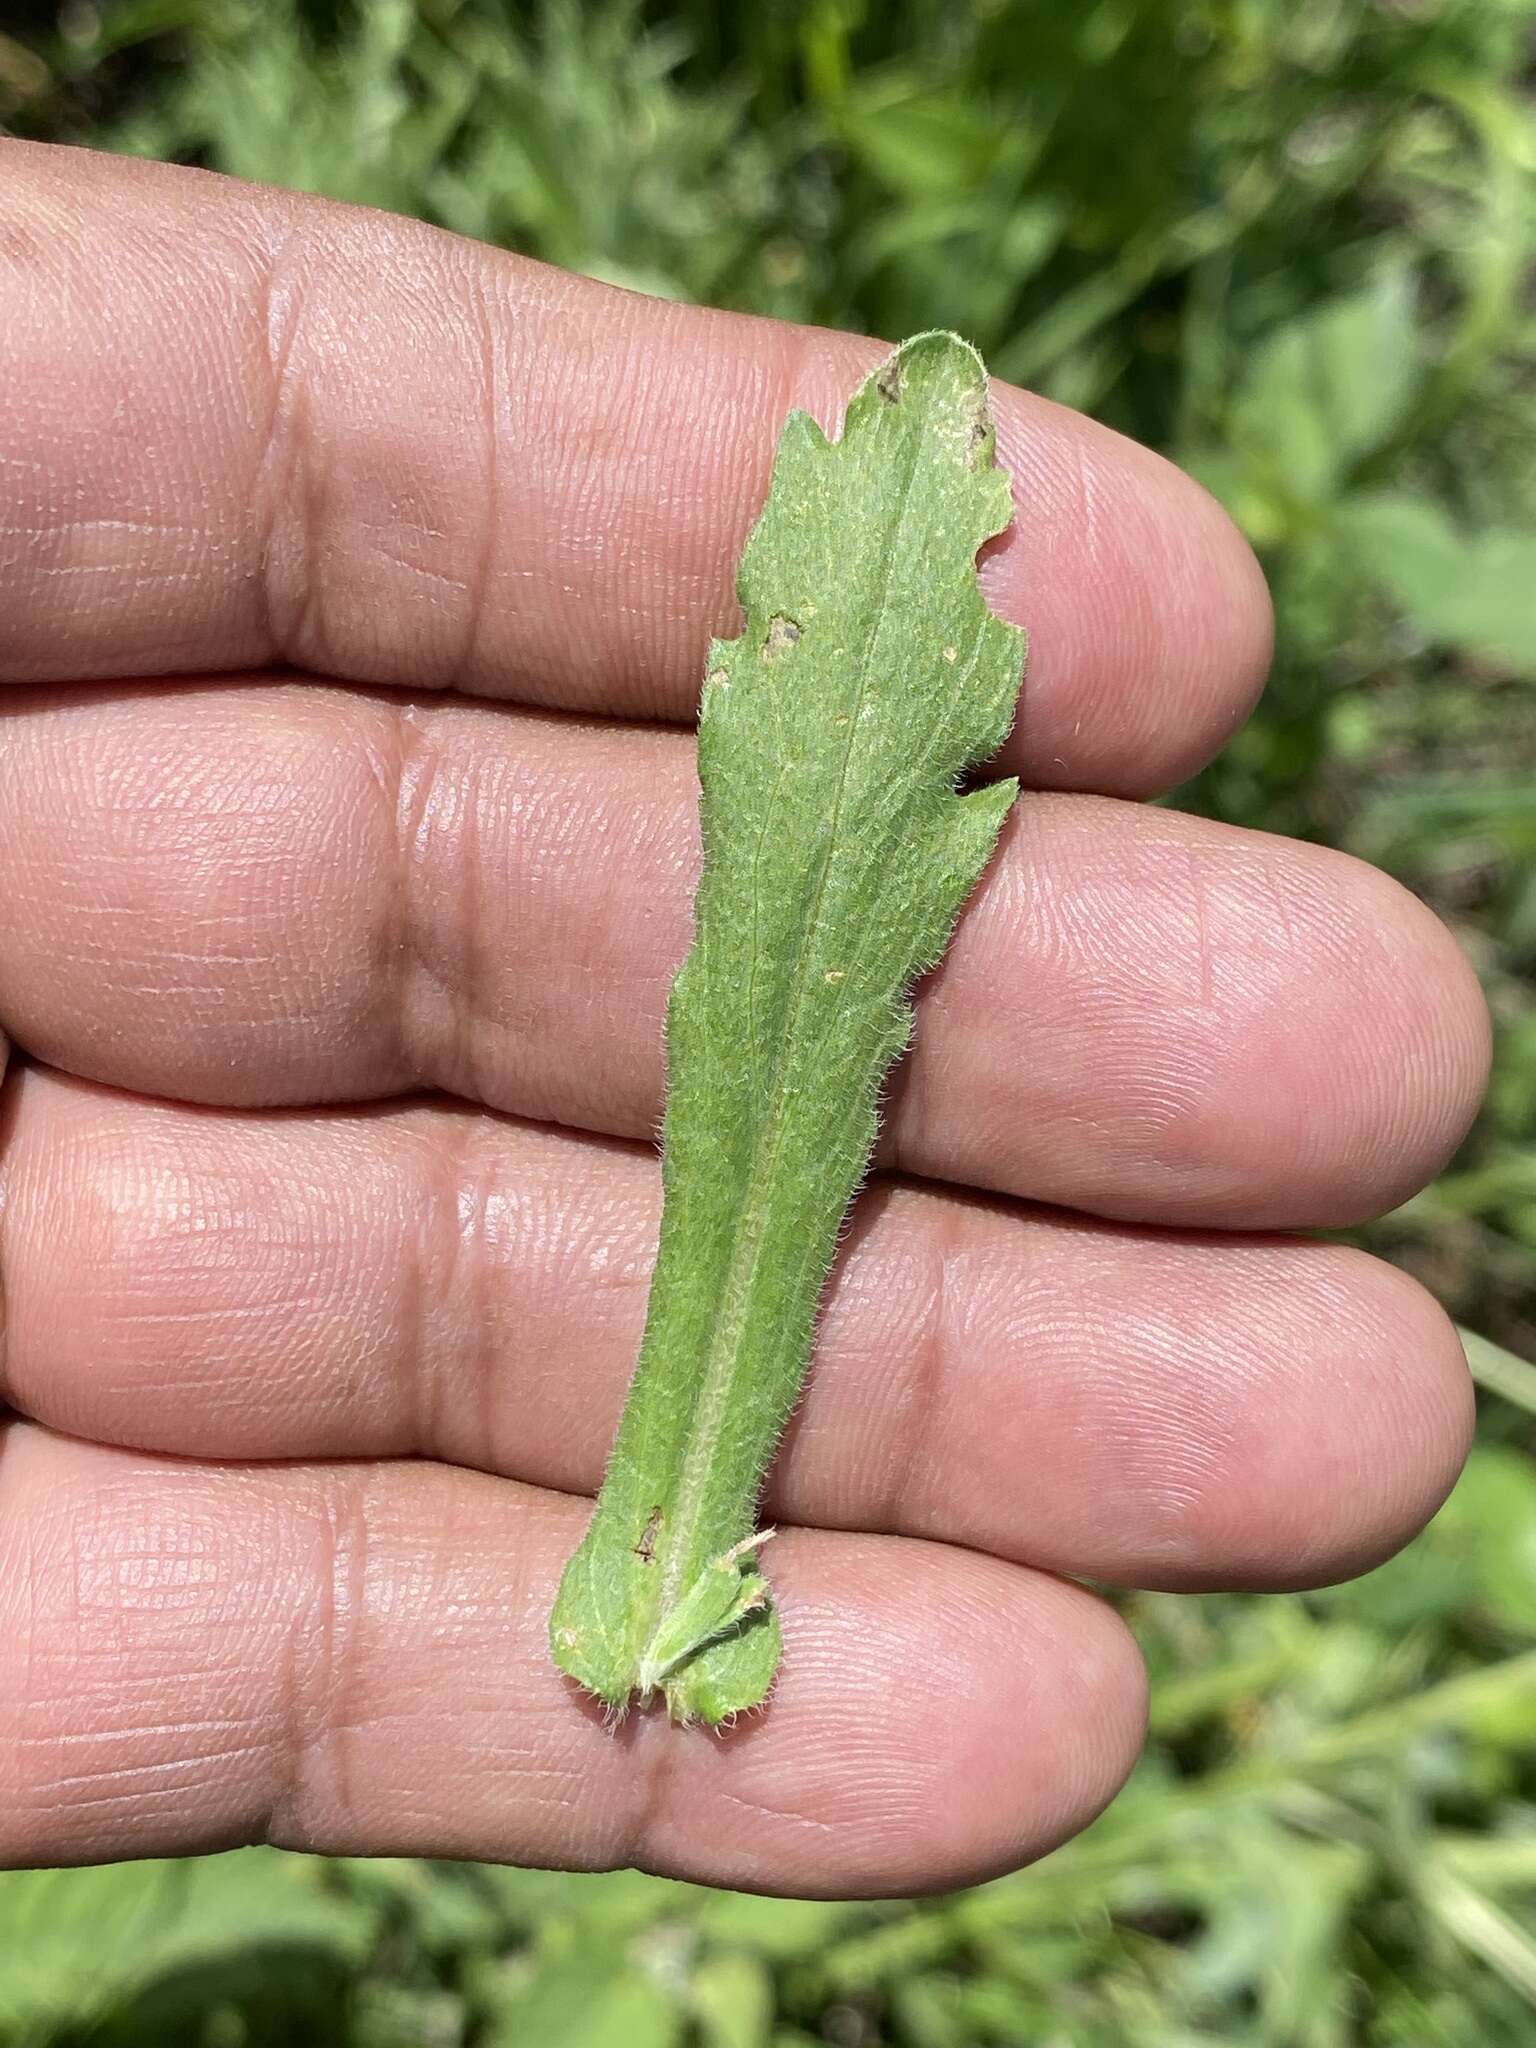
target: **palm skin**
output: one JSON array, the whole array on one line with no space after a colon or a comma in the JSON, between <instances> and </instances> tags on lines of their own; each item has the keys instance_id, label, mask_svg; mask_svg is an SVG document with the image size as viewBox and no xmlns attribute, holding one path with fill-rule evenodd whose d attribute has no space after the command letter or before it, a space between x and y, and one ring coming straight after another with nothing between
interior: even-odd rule
<instances>
[{"instance_id":1,"label":"palm skin","mask_svg":"<svg viewBox=\"0 0 1536 2048\"><path fill-rule=\"evenodd\" d=\"M718 1740L637 1715L614 1734L548 1664L549 1599L601 1473L639 1333L657 1218L661 1008L686 938L697 847L690 717L708 633L731 626L730 571L791 403L832 424L877 344L646 301L395 220L164 167L0 143L0 1020L13 1048L1 1132L0 1859L27 1864L189 1851L261 1838L327 1850L646 1867L783 1892L912 1892L1008 1869L1084 1825L1135 1759L1145 1691L1130 1635L1080 1580L1172 1588L1309 1585L1365 1568L1420 1527L1458 1470L1471 1415L1465 1364L1441 1311L1400 1272L1294 1233L1365 1218L1423 1185L1465 1130L1485 1079L1487 1028L1477 986L1445 932L1395 884L1342 856L1141 806L1216 750L1249 709L1268 660L1269 612L1257 568L1217 507L1157 457L1037 397L999 390L1000 447L1020 516L982 568L990 603L1031 630L1032 670L1003 764L1029 788L920 1016L890 1103L881 1172L858 1204L827 1302L815 1373L771 1482L775 1580L790 1648L771 1709Z\"/></svg>"}]
</instances>

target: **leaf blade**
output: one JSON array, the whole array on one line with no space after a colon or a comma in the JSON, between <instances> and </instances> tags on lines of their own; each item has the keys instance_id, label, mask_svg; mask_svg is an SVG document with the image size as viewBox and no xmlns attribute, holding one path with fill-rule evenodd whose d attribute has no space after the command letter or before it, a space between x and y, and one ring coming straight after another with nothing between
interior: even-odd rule
<instances>
[{"instance_id":1,"label":"leaf blade","mask_svg":"<svg viewBox=\"0 0 1536 2048\"><path fill-rule=\"evenodd\" d=\"M763 1473L799 1390L839 1225L874 1144L877 1088L911 1032L910 981L937 960L1016 792L1009 782L957 796L958 777L1000 745L1011 721L1023 659L1023 636L987 610L975 577L976 550L1012 519L1008 480L996 467L983 366L954 336L926 335L906 344L856 394L836 443L801 413L785 422L767 502L740 564L744 633L711 649L698 738L704 850L694 943L669 1002L663 1225L640 1359L598 1507L551 1618L555 1661L615 1707L657 1666L646 1646L677 1643L675 1615L749 1534ZM778 1660L779 1626L771 1607L750 1599L735 1622L671 1664L665 1687L674 1714L716 1721L763 1698ZM731 1611L711 1592L699 1612Z\"/></svg>"}]
</instances>

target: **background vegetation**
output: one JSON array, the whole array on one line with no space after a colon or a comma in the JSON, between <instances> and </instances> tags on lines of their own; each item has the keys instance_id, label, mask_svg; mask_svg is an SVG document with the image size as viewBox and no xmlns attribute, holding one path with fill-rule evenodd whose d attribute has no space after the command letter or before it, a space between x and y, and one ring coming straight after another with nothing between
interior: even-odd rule
<instances>
[{"instance_id":1,"label":"background vegetation","mask_svg":"<svg viewBox=\"0 0 1536 2048\"><path fill-rule=\"evenodd\" d=\"M1229 504L1267 559L1282 632L1273 690L1242 740L1180 800L1241 822L1324 838L1387 866L1449 918L1482 972L1499 1026L1499 1072L1486 1115L1448 1174L1368 1236L1427 1280L1471 1329L1484 1403L1479 1449L1438 1524L1406 1555L1357 1585L1304 1598L1139 1598L1127 1603L1156 1675L1155 1741L1131 1789L1090 1834L1034 1871L964 1895L898 1907L768 1903L644 1879L309 1860L270 1853L0 1881L0 2043L530 2044L530 2048L949 2048L1016 2043L1047 2048L1497 2048L1536 2040L1536 1465L1536 1098L1536 312L1536 135L1529 106L1536 0L658 0L373 0L80 0L6 9L0 43L0 122L17 131L178 158L404 210L644 289L898 335L937 322L969 332L999 372L1091 410L1193 466Z\"/></svg>"}]
</instances>

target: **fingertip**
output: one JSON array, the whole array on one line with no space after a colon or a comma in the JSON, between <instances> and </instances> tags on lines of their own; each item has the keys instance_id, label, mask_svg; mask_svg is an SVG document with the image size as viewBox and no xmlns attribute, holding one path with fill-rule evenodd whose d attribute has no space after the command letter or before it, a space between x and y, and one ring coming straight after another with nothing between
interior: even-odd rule
<instances>
[{"instance_id":1,"label":"fingertip","mask_svg":"<svg viewBox=\"0 0 1536 2048\"><path fill-rule=\"evenodd\" d=\"M1372 1300L1378 1355L1370 1357L1371 1337L1364 1337L1354 1357L1341 1360L1339 1370L1359 1406L1368 1386L1370 1414L1357 1413L1355 1428L1337 1432L1334 1459L1318 1466L1316 1481L1332 1495L1331 1504L1299 1531L1295 1565L1284 1582L1301 1587L1338 1583L1376 1568L1417 1537L1450 1495L1470 1451L1476 1420L1474 1388L1462 1343L1449 1316L1429 1292L1408 1274L1362 1253L1350 1253L1349 1258L1372 1269L1360 1297Z\"/></svg>"},{"instance_id":2,"label":"fingertip","mask_svg":"<svg viewBox=\"0 0 1536 2048\"><path fill-rule=\"evenodd\" d=\"M983 587L998 613L1028 630L1031 650L1011 753L1027 764L1034 785L1141 798L1170 788L1204 766L1247 719L1264 686L1273 650L1273 612L1266 581L1254 553L1228 514L1199 483L1153 450L1035 394L1000 387L997 396L999 459L1013 478L1016 521L982 564Z\"/></svg>"},{"instance_id":3,"label":"fingertip","mask_svg":"<svg viewBox=\"0 0 1536 2048\"><path fill-rule=\"evenodd\" d=\"M958 1812L970 1830L968 1883L983 1882L1034 1862L1078 1834L1111 1803L1132 1771L1146 1738L1149 1698L1147 1669L1131 1630L1103 1600L1068 1580L1051 1581L1059 1647L1047 1680L1037 1679L1033 1711L1028 1720L1018 1713L1019 1696L1010 1684L996 1688L992 1717L976 1723L959 1776L968 1793ZM1029 1785L1030 1798L1010 1811L997 1792L1011 1782ZM1047 1753L1037 1738L1041 1726L1059 1730L1056 1748Z\"/></svg>"},{"instance_id":4,"label":"fingertip","mask_svg":"<svg viewBox=\"0 0 1536 2048\"><path fill-rule=\"evenodd\" d=\"M1465 1463L1475 1428L1474 1388L1459 1336L1441 1305L1409 1275L1357 1252L1350 1257L1374 1267L1368 1287L1375 1313L1376 1335L1363 1334L1352 1354L1339 1357L1335 1370L1347 1404L1357 1409L1352 1428L1341 1413L1333 1430L1312 1433L1319 1450L1294 1446L1313 1498L1302 1488L1289 1530L1276 1529L1267 1572L1261 1565L1244 1583L1302 1589L1345 1582L1381 1565L1417 1537L1449 1496Z\"/></svg>"},{"instance_id":5,"label":"fingertip","mask_svg":"<svg viewBox=\"0 0 1536 2048\"><path fill-rule=\"evenodd\" d=\"M1488 1084L1492 1046L1488 1007L1477 976L1453 933L1428 906L1396 879L1350 855L1317 848L1316 876L1323 891L1308 913L1319 936L1330 913L1329 880L1337 887L1333 905L1342 936L1352 925L1356 950L1351 960L1335 943L1336 969L1330 983L1321 972L1325 955L1320 943L1310 1046L1293 1039L1293 1055L1311 1067L1317 1105L1311 1142L1299 1156L1298 1193L1311 1177L1303 1219L1317 1227L1349 1227L1372 1220L1417 1194L1446 1167L1472 1127ZM1271 1084L1284 1088L1284 1061L1271 1071Z\"/></svg>"},{"instance_id":6,"label":"fingertip","mask_svg":"<svg viewBox=\"0 0 1536 2048\"><path fill-rule=\"evenodd\" d=\"M1165 857L1174 898L1184 904L1199 982L1197 1002L1163 1007L1142 1064L1164 1097L1150 1149L1167 1177L1155 1203L1133 1212L1140 1219L1276 1229L1350 1228L1380 1215L1419 1192L1448 1162L1472 1125L1486 1085L1490 1055L1489 1017L1478 981L1454 937L1431 910L1391 877L1335 849L1182 818L1174 835L1160 837L1168 812L1140 812L1159 828L1142 836Z\"/></svg>"},{"instance_id":7,"label":"fingertip","mask_svg":"<svg viewBox=\"0 0 1536 2048\"><path fill-rule=\"evenodd\" d=\"M1378 1260L1375 1275L1385 1313L1399 1332L1397 1348L1404 1399L1389 1412L1397 1455L1387 1465L1399 1475L1396 1488L1384 1486L1375 1515L1363 1526L1356 1555L1347 1559L1344 1577L1381 1563L1418 1535L1443 1505L1457 1483L1473 1444L1477 1417L1475 1387L1460 1334L1443 1305L1409 1273Z\"/></svg>"},{"instance_id":8,"label":"fingertip","mask_svg":"<svg viewBox=\"0 0 1536 2048\"><path fill-rule=\"evenodd\" d=\"M1296 1249L1289 1262L1290 1297L1272 1309L1267 1338L1253 1341L1251 1360L1238 1348L1227 1388L1208 1388L1207 1409L1228 1447L1201 1487L1189 1489L1164 1526L1164 1556L1144 1559L1134 1583L1170 1590L1299 1590L1342 1582L1375 1568L1416 1537L1450 1494L1470 1448L1476 1416L1472 1383L1459 1336L1440 1304L1407 1273L1350 1246L1320 1244Z\"/></svg>"},{"instance_id":9,"label":"fingertip","mask_svg":"<svg viewBox=\"0 0 1536 2048\"><path fill-rule=\"evenodd\" d=\"M1425 995L1423 1038L1417 1073L1421 1129L1417 1145L1403 1163L1402 1185L1390 1192L1398 1199L1406 1199L1446 1166L1470 1131L1486 1096L1492 1068L1493 1034L1489 1005L1476 970L1452 929L1424 902L1401 883L1364 863L1355 863L1395 906L1403 925L1403 958L1421 979Z\"/></svg>"},{"instance_id":10,"label":"fingertip","mask_svg":"<svg viewBox=\"0 0 1536 2048\"><path fill-rule=\"evenodd\" d=\"M921 1670L908 1659L904 1685L915 1753L929 1750L943 1759L944 1783L896 1848L907 1861L906 1890L938 1891L987 1881L1034 1862L1080 1832L1112 1801L1134 1766L1147 1730L1147 1677L1141 1654L1127 1626L1100 1598L1074 1583L971 1556L960 1597L948 1608L937 1605Z\"/></svg>"}]
</instances>

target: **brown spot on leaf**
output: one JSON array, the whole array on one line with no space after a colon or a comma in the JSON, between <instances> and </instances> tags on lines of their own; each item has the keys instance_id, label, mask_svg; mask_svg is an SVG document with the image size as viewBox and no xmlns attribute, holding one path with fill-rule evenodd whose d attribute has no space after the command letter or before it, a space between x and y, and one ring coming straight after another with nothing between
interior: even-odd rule
<instances>
[{"instance_id":1,"label":"brown spot on leaf","mask_svg":"<svg viewBox=\"0 0 1536 2048\"><path fill-rule=\"evenodd\" d=\"M769 621L768 632L761 651L763 661L770 662L779 658L793 647L801 639L801 627L794 619L782 614L775 614Z\"/></svg>"},{"instance_id":2,"label":"brown spot on leaf","mask_svg":"<svg viewBox=\"0 0 1536 2048\"><path fill-rule=\"evenodd\" d=\"M886 402L894 404L901 399L903 382L903 370L899 359L893 358L882 367L876 378L876 389Z\"/></svg>"},{"instance_id":3,"label":"brown spot on leaf","mask_svg":"<svg viewBox=\"0 0 1536 2048\"><path fill-rule=\"evenodd\" d=\"M654 1559L655 1547L662 1520L662 1508L658 1505L651 1510L639 1542L634 1547L633 1554L649 1565Z\"/></svg>"}]
</instances>

